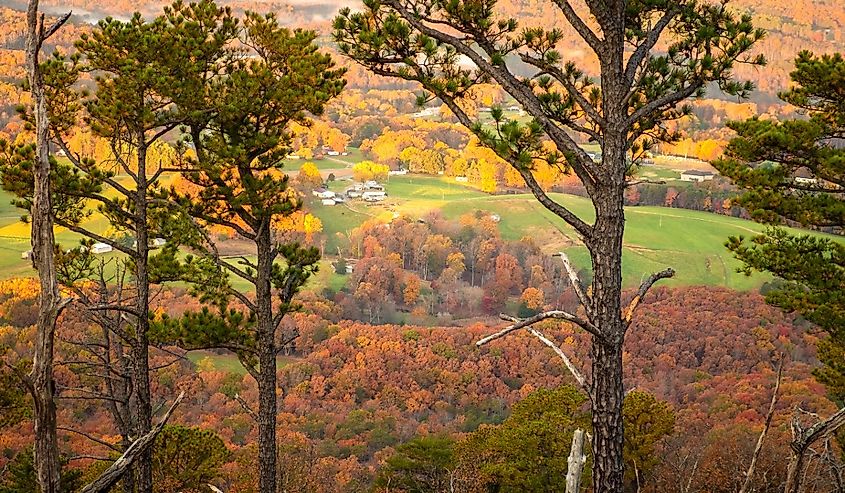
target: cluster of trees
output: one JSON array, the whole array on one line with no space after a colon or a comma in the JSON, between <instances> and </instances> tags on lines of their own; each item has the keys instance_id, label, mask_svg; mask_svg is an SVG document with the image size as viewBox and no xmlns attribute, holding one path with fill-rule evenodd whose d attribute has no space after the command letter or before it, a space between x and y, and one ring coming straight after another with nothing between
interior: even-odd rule
<instances>
[{"instance_id":1,"label":"cluster of trees","mask_svg":"<svg viewBox=\"0 0 845 493\"><path fill-rule=\"evenodd\" d=\"M364 182L373 180L381 182L386 180L389 175L390 169L387 165L365 160L357 163L352 167L353 179L359 182Z\"/></svg>"},{"instance_id":2,"label":"cluster of trees","mask_svg":"<svg viewBox=\"0 0 845 493\"><path fill-rule=\"evenodd\" d=\"M405 318L404 312L410 312L419 322L430 316L438 316L441 324L453 319L496 314L515 304L521 314L533 314L548 306L573 306L572 294L563 279L564 267L560 261L543 253L538 244L529 238L518 241L502 240L494 215L488 212L478 211L450 221L432 213L422 221L401 217L386 223L372 219L348 234L349 252L357 261L347 287L347 293L340 293L337 298L347 318L371 322L397 321Z\"/></svg>"},{"instance_id":3,"label":"cluster of trees","mask_svg":"<svg viewBox=\"0 0 845 493\"><path fill-rule=\"evenodd\" d=\"M746 210L735 203L737 188L728 180L716 175L714 179L702 182L668 184L664 183L640 183L631 187L626 191L625 200L626 205L633 206L661 206L703 211L746 218L750 217Z\"/></svg>"},{"instance_id":4,"label":"cluster of trees","mask_svg":"<svg viewBox=\"0 0 845 493\"><path fill-rule=\"evenodd\" d=\"M210 0L188 4L177 2L149 21L137 13L125 22L108 18L74 44L77 54L68 57L58 54L42 65L37 59L45 38L60 27L38 27L38 2L30 2L27 59L35 107L23 115L36 129L36 144L0 142L0 182L18 197L16 204L32 211L33 257L41 282L33 375L26 380L36 406L34 463L42 492L60 490L53 356L56 320L72 298L60 298L59 284L86 310L89 323L100 329L93 339L77 341L86 351L75 374L89 377L64 390L67 399L83 395L105 402L114 433L121 438L112 448L125 454L93 484L102 492L120 480L127 491L150 492L154 490L152 440L163 427L155 424L151 374L157 367L150 349L166 344L187 348L216 347L231 350L258 384L257 410L253 411L259 430L257 469L261 491L275 491L278 476L276 450L276 355L291 338L278 332L283 317L296 307L292 300L315 269L320 253L276 233L302 207L279 168L292 140L290 124L306 125L343 88L342 71L317 48L315 32L282 28L275 16L246 12L241 18ZM149 311L155 288L174 281L187 282L205 307L173 317ZM214 233L220 229L232 231L251 246L254 256L233 261L222 258ZM97 155L98 145L70 148L70 133L82 121L109 151L108 156ZM54 249L53 222L83 236L83 245L72 250ZM103 233L85 221L96 209L115 231L124 234L129 242ZM93 242L104 243L122 255L105 262L92 255ZM90 99L79 84L80 74L96 72L96 97ZM184 190L165 187L164 178L177 172L190 185ZM157 144L178 128L183 138L172 157L173 147ZM64 151L68 162L54 161L48 151L51 143ZM250 285L251 297L234 288L230 276ZM161 53L192 53L192 58L162 57ZM166 245L155 252L157 238L165 238ZM179 248L191 249L192 255L182 256Z\"/></svg>"}]
</instances>

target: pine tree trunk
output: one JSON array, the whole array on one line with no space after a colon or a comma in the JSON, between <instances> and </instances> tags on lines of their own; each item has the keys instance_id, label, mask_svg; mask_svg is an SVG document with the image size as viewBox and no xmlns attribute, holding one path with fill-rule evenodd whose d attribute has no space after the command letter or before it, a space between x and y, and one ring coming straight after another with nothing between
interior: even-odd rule
<instances>
[{"instance_id":1,"label":"pine tree trunk","mask_svg":"<svg viewBox=\"0 0 845 493\"><path fill-rule=\"evenodd\" d=\"M625 222L623 204L625 181L624 167L617 163L625 161L624 136L614 139L607 137L604 148L604 157L608 176L593 198L596 214L593 238L586 243L591 254L593 269L592 323L599 328L604 337L593 337L591 350L592 370L591 394L593 398L592 419L594 433L593 448L594 457L593 476L594 491L601 493L621 493L623 486L624 463L622 458L623 440L622 406L623 400L622 355L625 327L622 317L622 242Z\"/></svg>"},{"instance_id":2,"label":"pine tree trunk","mask_svg":"<svg viewBox=\"0 0 845 493\"><path fill-rule=\"evenodd\" d=\"M259 493L276 493L277 478L276 459L276 417L277 411L276 388L277 387L275 329L273 321L271 280L271 272L274 256L269 224L262 224L257 235L257 251L258 255L256 297L258 328L259 373L259 401L258 418L259 434L258 438L259 452Z\"/></svg>"},{"instance_id":3,"label":"pine tree trunk","mask_svg":"<svg viewBox=\"0 0 845 493\"><path fill-rule=\"evenodd\" d=\"M136 227L137 255L135 260L137 293L135 310L138 316L135 338L132 345L134 400L133 410L135 415L136 438L145 435L152 429L152 412L149 367L149 274L148 269L149 239L147 219L147 197L148 189L146 163L147 148L142 144L138 147L138 161L136 207ZM152 472L152 449L149 448L142 453L136 465L137 471L136 485L138 493L153 493ZM146 136L141 132L137 137L139 143L143 143Z\"/></svg>"},{"instance_id":4,"label":"pine tree trunk","mask_svg":"<svg viewBox=\"0 0 845 493\"><path fill-rule=\"evenodd\" d=\"M39 277L40 287L36 337L31 375L31 391L35 407L34 426L35 440L34 455L37 480L42 493L57 493L60 487L60 467L56 425L55 384L53 378L53 362L55 329L62 302L57 284L53 250L54 240L49 181L50 168L49 155L49 124L47 106L41 74L38 66L42 35L39 23L38 0L31 0L28 5L27 22L26 66L35 108L36 158L33 170L34 178L34 193L31 213L32 217L31 234L33 261Z\"/></svg>"}]
</instances>

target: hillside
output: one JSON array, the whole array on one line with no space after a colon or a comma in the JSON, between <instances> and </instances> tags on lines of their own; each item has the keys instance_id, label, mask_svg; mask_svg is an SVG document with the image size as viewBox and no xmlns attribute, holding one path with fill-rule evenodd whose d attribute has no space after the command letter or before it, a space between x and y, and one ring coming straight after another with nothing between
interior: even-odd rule
<instances>
[{"instance_id":1,"label":"hillside","mask_svg":"<svg viewBox=\"0 0 845 493\"><path fill-rule=\"evenodd\" d=\"M756 24L770 33L757 49L771 60L769 66L759 70L738 69L739 75L755 80L760 90L771 100L787 81L792 59L802 49L809 47L818 52L844 51L845 47L845 14L839 0L798 0L787 2L772 0L732 0L731 4L737 11L752 13ZM251 10L262 12L275 12L284 23L311 27L328 35L331 17L344 6L355 8L361 5L361 0L221 0L221 4L232 6L236 11ZM70 10L75 13L77 22L87 23L106 16L125 18L135 11L150 15L158 12L170 2L162 0L106 0L94 3L87 0L45 0L41 6L49 13L55 14ZM526 26L543 20L558 19L560 12L545 0L500 0L495 6L502 16L519 17ZM582 48L573 39L573 33L569 33L566 44L571 47L573 59L592 68L594 61L583 55ZM23 0L0 0L0 6L21 10L24 4ZM575 8L584 15L586 8L582 1L575 1Z\"/></svg>"},{"instance_id":2,"label":"hillside","mask_svg":"<svg viewBox=\"0 0 845 493\"><path fill-rule=\"evenodd\" d=\"M387 222L396 214L420 218L439 213L448 218L455 219L465 214L481 211L501 217L498 227L503 238L513 240L529 237L537 241L548 255L564 249L580 266L587 266L587 253L580 245L574 231L540 205L528 194L491 195L456 183L452 179L423 176L394 176L385 184L390 198L386 204L374 206L358 203L329 207L312 204L312 212L322 219L328 239L326 250L331 253L337 244L332 241L373 216ZM735 272L739 264L722 245L728 237L739 235L749 236L762 231L764 227L751 221L703 212L661 207L629 207L626 211L624 274L627 285L639 284L643 275L673 265L678 271L677 277L667 283L677 285L711 285L743 290L757 287L769 278L759 275L750 278ZM587 199L573 195L551 194L573 211L590 219L592 208ZM336 181L332 188L339 191L346 185Z\"/></svg>"},{"instance_id":3,"label":"hillside","mask_svg":"<svg viewBox=\"0 0 845 493\"><path fill-rule=\"evenodd\" d=\"M335 320L323 304L308 302L308 313L296 314L294 322L301 330L295 356L283 359L279 373L282 389L278 419L287 480L296 485L320 484L320 493L362 493L369 490L379 466L402 443L419 434L451 433L460 438L486 424L498 424L508 416L513 405L538 389L557 387L572 380L551 352L527 335L507 338L480 349L472 343L492 329L481 324L466 328L447 327L377 326ZM731 491L736 454L749 455L764 415L773 378L771 363L779 351L786 351L789 365L771 439L762 457L773 465L767 475L775 482L785 473L776 456L787 438L786 422L794 406L825 413L831 409L822 389L808 373L814 362L814 336L753 294L740 294L724 289L658 289L646 303L626 345L627 383L670 403L676 416L676 429L660 450L671 457L689 456L697 460L697 468L686 478L700 491ZM256 477L246 473L258 428L232 395L254 400L257 388L231 355L201 353L158 370L153 380L155 400L167 400L179 389L188 391L186 400L173 418L176 424L214 429L229 451L218 480L232 491L251 491ZM32 321L31 300L24 288L20 294L0 293L0 322L15 326L0 328L0 340L21 352L29 330L20 330ZM110 433L106 408L94 400L65 401L60 416L63 423L91 434ZM69 343L95 334L73 307L61 327L60 359L75 360L81 348ZM585 335L566 326L544 325L548 335L559 340L580 366L586 363L589 344ZM28 422L4 430L0 445L12 450L32 438ZM78 434L62 433L63 446L95 455L103 448ZM668 460L651 480L651 488L671 482L675 475ZM193 305L189 298L169 297L158 301L174 312ZM82 377L64 369L59 376L62 385L77 385ZM166 361L168 354L153 350L153 362ZM0 468L9 463L9 457L0 457Z\"/></svg>"}]
</instances>

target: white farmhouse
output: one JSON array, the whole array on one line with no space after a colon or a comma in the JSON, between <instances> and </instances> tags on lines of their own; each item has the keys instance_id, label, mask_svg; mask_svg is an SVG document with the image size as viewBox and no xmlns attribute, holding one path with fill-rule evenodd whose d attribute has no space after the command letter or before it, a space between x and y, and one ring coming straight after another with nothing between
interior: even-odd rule
<instances>
[{"instance_id":1,"label":"white farmhouse","mask_svg":"<svg viewBox=\"0 0 845 493\"><path fill-rule=\"evenodd\" d=\"M312 194L316 197L320 199L331 199L335 197L336 193L321 187L312 191Z\"/></svg>"}]
</instances>

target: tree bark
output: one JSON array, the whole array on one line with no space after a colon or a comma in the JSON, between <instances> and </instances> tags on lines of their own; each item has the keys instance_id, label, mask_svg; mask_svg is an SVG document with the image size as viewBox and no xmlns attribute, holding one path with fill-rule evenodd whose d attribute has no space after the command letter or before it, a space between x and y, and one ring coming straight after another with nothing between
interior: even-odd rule
<instances>
[{"instance_id":1,"label":"tree bark","mask_svg":"<svg viewBox=\"0 0 845 493\"><path fill-rule=\"evenodd\" d=\"M274 258L270 227L268 223L259 225L256 239L258 256L256 292L256 300L258 327L259 376L258 384L259 390L258 424L259 430L258 442L259 448L259 493L276 493L277 478L276 437L276 420L277 408L276 389L277 385L276 360L275 325L273 319L271 281L271 271Z\"/></svg>"},{"instance_id":2,"label":"tree bark","mask_svg":"<svg viewBox=\"0 0 845 493\"><path fill-rule=\"evenodd\" d=\"M622 454L624 436L622 414L623 394L622 353L626 324L622 316L622 241L625 220L623 207L624 183L624 167L617 164L625 160L623 136L615 140L608 137L604 147L604 157L610 164L607 168L607 182L595 195L596 220L592 237L586 243L591 255L594 271L591 305L591 322L601 331L601 337L593 337L591 348L592 374L591 391L594 438L593 443L593 477L595 492L621 492L623 487L624 464Z\"/></svg>"},{"instance_id":3,"label":"tree bark","mask_svg":"<svg viewBox=\"0 0 845 493\"><path fill-rule=\"evenodd\" d=\"M133 405L135 436L145 436L152 430L152 412L149 367L149 282L148 263L149 259L148 204L147 197L148 191L145 135L143 131L139 131L136 137L138 144L138 163L135 214L136 254L135 261L136 291L135 308L137 315L135 338L131 345L133 369ZM152 472L152 450L148 448L141 452L136 465L136 483L138 493L153 493Z\"/></svg>"},{"instance_id":4,"label":"tree bark","mask_svg":"<svg viewBox=\"0 0 845 493\"><path fill-rule=\"evenodd\" d=\"M36 144L36 158L33 171L34 177L34 190L31 214L32 218L31 235L33 262L38 274L40 286L39 297L39 311L32 369L29 384L35 407L34 425L35 439L34 455L37 480L42 493L58 493L60 486L60 466L56 425L55 384L53 377L54 344L56 323L63 304L58 288L54 259L54 237L50 195L49 122L46 97L41 73L39 67L39 54L44 37L43 16L39 20L38 0L30 0L27 12L26 68L34 105Z\"/></svg>"}]
</instances>

